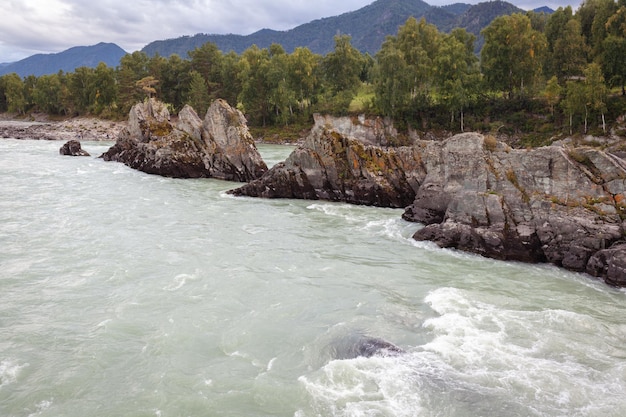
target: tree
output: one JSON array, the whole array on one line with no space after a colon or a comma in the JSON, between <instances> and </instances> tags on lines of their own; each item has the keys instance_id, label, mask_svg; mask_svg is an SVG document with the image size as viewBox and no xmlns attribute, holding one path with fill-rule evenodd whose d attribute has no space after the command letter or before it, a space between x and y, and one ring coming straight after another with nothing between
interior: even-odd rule
<instances>
[{"instance_id":1,"label":"tree","mask_svg":"<svg viewBox=\"0 0 626 417\"><path fill-rule=\"evenodd\" d=\"M198 48L196 48L188 53L191 60L191 69L199 73L205 81L211 99L217 98L221 95L222 81L222 73L223 57L221 52L215 43L208 42Z\"/></svg>"},{"instance_id":2,"label":"tree","mask_svg":"<svg viewBox=\"0 0 626 417\"><path fill-rule=\"evenodd\" d=\"M589 42L593 57L598 57L602 55L603 51L603 43L611 26L608 23L612 16L616 16L617 6L614 0L595 0L594 14L591 26L591 32Z\"/></svg>"},{"instance_id":3,"label":"tree","mask_svg":"<svg viewBox=\"0 0 626 417\"><path fill-rule=\"evenodd\" d=\"M27 104L24 93L24 83L17 73L11 73L3 76L4 94L7 105L7 110L10 112L14 112L20 114L24 114L26 109L26 104Z\"/></svg>"},{"instance_id":4,"label":"tree","mask_svg":"<svg viewBox=\"0 0 626 417\"><path fill-rule=\"evenodd\" d=\"M474 36L468 33L463 29L455 29L452 33L444 37L440 50L434 61L435 77L440 99L451 114L451 119L453 123L455 113L460 113L460 130L464 132L464 109L471 103L472 99L477 92L480 79L478 68L478 61L473 52Z\"/></svg>"},{"instance_id":5,"label":"tree","mask_svg":"<svg viewBox=\"0 0 626 417\"><path fill-rule=\"evenodd\" d=\"M114 69L101 62L96 68L93 75L93 79L91 87L91 92L92 96L90 100L92 111L96 114L101 114L106 109L112 109L116 106L117 96L117 89Z\"/></svg>"},{"instance_id":6,"label":"tree","mask_svg":"<svg viewBox=\"0 0 626 417\"><path fill-rule=\"evenodd\" d=\"M508 92L509 97L512 97L514 92L524 95L528 87L534 84L541 71L541 57L546 48L546 40L544 35L532 29L530 22L527 16L520 14L513 14L508 16L501 16L493 20L491 24L481 32L485 38L485 43L481 52L482 70L486 81L492 88Z\"/></svg>"},{"instance_id":7,"label":"tree","mask_svg":"<svg viewBox=\"0 0 626 417\"><path fill-rule=\"evenodd\" d=\"M581 76L587 63L587 54L588 48L585 43L581 30L580 22L575 19L571 19L566 24L560 37L556 40L552 54L552 58L554 73L559 79L562 82L573 76Z\"/></svg>"},{"instance_id":8,"label":"tree","mask_svg":"<svg viewBox=\"0 0 626 417\"><path fill-rule=\"evenodd\" d=\"M160 82L154 76L150 75L136 81L136 85L138 89L144 93L148 97L146 98L150 98L157 93L155 86Z\"/></svg>"},{"instance_id":9,"label":"tree","mask_svg":"<svg viewBox=\"0 0 626 417\"><path fill-rule=\"evenodd\" d=\"M312 53L310 49L299 47L289 56L288 65L288 82L291 90L294 92L297 105L300 111L306 113L316 100L316 96L319 94L320 84L318 68L322 57Z\"/></svg>"},{"instance_id":10,"label":"tree","mask_svg":"<svg viewBox=\"0 0 626 417\"><path fill-rule=\"evenodd\" d=\"M411 16L398 30L396 41L397 48L400 50L407 64L412 75L410 96L414 105L417 102L424 103L427 101L433 81L434 67L434 61L439 53L439 48L441 41L441 34L434 25L426 23L426 21L423 17L419 22Z\"/></svg>"},{"instance_id":11,"label":"tree","mask_svg":"<svg viewBox=\"0 0 626 417\"><path fill-rule=\"evenodd\" d=\"M250 117L252 122L262 124L264 127L269 122L271 113L271 104L269 100L270 92L268 73L270 57L267 49L261 49L254 45L244 51L239 62L239 69L238 74L241 85L241 92L239 96L239 100L245 113Z\"/></svg>"},{"instance_id":12,"label":"tree","mask_svg":"<svg viewBox=\"0 0 626 417\"><path fill-rule=\"evenodd\" d=\"M573 121L574 115L579 114L583 115L586 126L587 114L587 110L584 84L578 81L568 81L566 85L566 92L564 100L561 103L561 105L569 117L570 136L573 132Z\"/></svg>"},{"instance_id":13,"label":"tree","mask_svg":"<svg viewBox=\"0 0 626 417\"><path fill-rule=\"evenodd\" d=\"M41 111L50 114L61 114L61 105L62 101L61 96L61 83L58 74L53 74L51 75L43 75L38 77L33 95L33 101L36 107Z\"/></svg>"},{"instance_id":14,"label":"tree","mask_svg":"<svg viewBox=\"0 0 626 417\"><path fill-rule=\"evenodd\" d=\"M374 104L384 115L395 118L408 110L410 100L411 84L412 78L407 64L402 53L397 47L393 38L388 38L383 44L380 50L376 56L376 64L374 68L374 81L375 95Z\"/></svg>"},{"instance_id":15,"label":"tree","mask_svg":"<svg viewBox=\"0 0 626 417\"><path fill-rule=\"evenodd\" d=\"M84 114L88 112L91 104L91 100L93 96L92 90L94 75L94 69L87 67L80 67L68 76L69 91L72 98L74 111L79 114Z\"/></svg>"},{"instance_id":16,"label":"tree","mask_svg":"<svg viewBox=\"0 0 626 417\"><path fill-rule=\"evenodd\" d=\"M291 89L288 81L289 63L289 58L282 46L276 44L272 44L269 49L270 59L268 71L269 101L274 111L274 116L279 123L287 125L290 119L293 115L293 109L296 104L295 92Z\"/></svg>"},{"instance_id":17,"label":"tree","mask_svg":"<svg viewBox=\"0 0 626 417\"><path fill-rule=\"evenodd\" d=\"M133 105L142 100L145 93L140 89L137 88L137 81L141 80L149 75L149 65L150 61L148 57L144 52L136 51L131 54L127 54L121 58L119 67L117 69L117 75L119 98L118 106L123 113L127 113Z\"/></svg>"},{"instance_id":18,"label":"tree","mask_svg":"<svg viewBox=\"0 0 626 417\"><path fill-rule=\"evenodd\" d=\"M544 33L546 37L547 47L547 52L545 55L544 72L549 77L555 74L559 69L558 64L556 64L553 57L555 49L556 43L563 37L563 33L568 22L574 18L571 6L564 7L566 8L560 7L553 13L549 16Z\"/></svg>"},{"instance_id":19,"label":"tree","mask_svg":"<svg viewBox=\"0 0 626 417\"><path fill-rule=\"evenodd\" d=\"M334 106L337 111L346 111L358 88L361 83L360 78L361 71L363 64L363 58L360 52L351 45L351 37L347 35L339 35L334 37L335 45L334 50L326 55L322 61L322 68L325 84L332 99Z\"/></svg>"},{"instance_id":20,"label":"tree","mask_svg":"<svg viewBox=\"0 0 626 417\"><path fill-rule=\"evenodd\" d=\"M174 54L167 59L160 72L159 84L161 92L160 96L163 101L172 105L174 111L179 111L187 100L189 92L191 80L190 75L190 61L181 59L178 55Z\"/></svg>"},{"instance_id":21,"label":"tree","mask_svg":"<svg viewBox=\"0 0 626 417\"><path fill-rule=\"evenodd\" d=\"M438 58L442 42L442 36L435 26L427 23L423 18L419 22L411 16L398 30L397 35L388 37L376 57L376 62L373 73L373 79L375 91L374 103L383 114L395 117L401 114L408 119L417 119L430 101L430 97L435 80L436 67L435 62ZM473 43L470 39L458 40L460 49L464 49L466 41Z\"/></svg>"},{"instance_id":22,"label":"tree","mask_svg":"<svg viewBox=\"0 0 626 417\"><path fill-rule=\"evenodd\" d=\"M626 81L626 38L612 35L610 35L604 40L602 63L604 73L610 86L621 86L622 95L626 95L626 91L625 87Z\"/></svg>"},{"instance_id":23,"label":"tree","mask_svg":"<svg viewBox=\"0 0 626 417\"><path fill-rule=\"evenodd\" d=\"M603 42L601 62L605 76L610 86L621 86L622 95L626 95L625 85L626 83L626 1L622 0L622 3L619 8L606 22L606 28L608 35Z\"/></svg>"},{"instance_id":24,"label":"tree","mask_svg":"<svg viewBox=\"0 0 626 417\"><path fill-rule=\"evenodd\" d=\"M192 106L199 116L202 117L206 114L210 104L210 98L207 85L205 80L200 73L194 70L190 71L190 83L187 101L188 104Z\"/></svg>"},{"instance_id":25,"label":"tree","mask_svg":"<svg viewBox=\"0 0 626 417\"><path fill-rule=\"evenodd\" d=\"M222 85L221 98L225 99L230 104L233 106L238 106L238 98L242 90L242 85L241 78L238 74L240 68L239 64L240 58L235 52L231 51L229 53L223 56L223 62L221 71Z\"/></svg>"},{"instance_id":26,"label":"tree","mask_svg":"<svg viewBox=\"0 0 626 417\"><path fill-rule=\"evenodd\" d=\"M585 79L585 86L586 104L590 110L600 113L602 122L603 131L606 132L606 123L605 118L607 90L604 78L599 64L595 63L591 63L584 71ZM585 132L587 132L587 124L585 118Z\"/></svg>"},{"instance_id":27,"label":"tree","mask_svg":"<svg viewBox=\"0 0 626 417\"><path fill-rule=\"evenodd\" d=\"M560 102L563 89L562 89L556 76L549 79L543 92L543 96L550 107L551 113L554 116L554 107Z\"/></svg>"}]
</instances>

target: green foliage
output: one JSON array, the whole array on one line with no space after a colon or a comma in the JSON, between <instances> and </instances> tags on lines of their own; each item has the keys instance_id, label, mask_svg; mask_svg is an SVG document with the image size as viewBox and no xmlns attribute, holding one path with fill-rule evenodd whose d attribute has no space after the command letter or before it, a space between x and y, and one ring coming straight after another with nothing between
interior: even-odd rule
<instances>
[{"instance_id":1,"label":"green foliage","mask_svg":"<svg viewBox=\"0 0 626 417\"><path fill-rule=\"evenodd\" d=\"M202 119L209 108L210 102L208 87L204 78L199 72L192 70L190 73L191 80L188 95L187 102L196 112Z\"/></svg>"},{"instance_id":2,"label":"green foliage","mask_svg":"<svg viewBox=\"0 0 626 417\"><path fill-rule=\"evenodd\" d=\"M551 114L554 114L554 110L556 105L560 102L563 89L560 85L556 76L553 76L547 83L542 95L550 107Z\"/></svg>"},{"instance_id":3,"label":"green foliage","mask_svg":"<svg viewBox=\"0 0 626 417\"><path fill-rule=\"evenodd\" d=\"M213 99L222 98L243 110L251 126L280 127L285 129L310 124L312 113L319 112L340 115L358 111L393 118L395 126L405 133L410 128L421 130L472 130L516 135L519 144L532 146L549 143L551 137L563 130L587 132L589 125L598 132L626 112L626 99L611 94L607 87L624 87L626 80L626 3L609 0L586 0L574 15L571 7L561 8L549 16L535 13L517 14L496 18L483 32L485 39L480 65L475 54L476 37L461 28L444 33L423 19L410 18L387 38L375 56L360 53L349 36L336 36L328 54L321 56L304 47L295 48L291 54L285 45L271 44L264 48L252 46L239 55L233 51L224 55L214 43L194 47L186 60L177 55L148 57L143 51L125 55L115 70L102 64L95 68L80 67L73 72L21 79L15 73L0 77L0 110L23 114L31 110L63 115L91 114L124 118L132 105L149 95L168 103L173 111L179 111L185 103L191 103L201 116Z\"/></svg>"},{"instance_id":4,"label":"green foliage","mask_svg":"<svg viewBox=\"0 0 626 417\"><path fill-rule=\"evenodd\" d=\"M490 87L498 90L507 91L511 98L515 92L523 96L535 84L541 72L542 56L546 48L546 36L532 29L530 20L527 16L520 14L514 14L509 16L498 17L486 28L482 32L485 38L485 44L481 52L481 58L482 70L486 81Z\"/></svg>"},{"instance_id":5,"label":"green foliage","mask_svg":"<svg viewBox=\"0 0 626 417\"><path fill-rule=\"evenodd\" d=\"M365 60L361 53L351 45L351 37L347 35L339 35L335 37L335 46L334 50L325 56L321 62L321 66L324 76L324 82L326 90L325 100L327 105L339 112L346 112L361 82L360 78Z\"/></svg>"},{"instance_id":6,"label":"green foliage","mask_svg":"<svg viewBox=\"0 0 626 417\"><path fill-rule=\"evenodd\" d=\"M587 64L588 48L584 41L584 38L581 32L580 22L575 19L570 19L566 24L561 35L555 42L551 60L553 72L558 78L562 82L574 76L581 76L584 68Z\"/></svg>"},{"instance_id":7,"label":"green foliage","mask_svg":"<svg viewBox=\"0 0 626 417\"><path fill-rule=\"evenodd\" d=\"M456 29L449 35L445 36L441 48L434 61L435 81L438 93L439 99L450 113L452 122L456 113L460 113L460 130L464 132L464 111L476 98L481 80L477 59L473 52L473 45L475 37L460 29Z\"/></svg>"},{"instance_id":8,"label":"green foliage","mask_svg":"<svg viewBox=\"0 0 626 417\"><path fill-rule=\"evenodd\" d=\"M3 89L7 107L7 111L21 114L25 113L27 103L24 92L24 84L21 78L16 73L13 73L2 76Z\"/></svg>"}]
</instances>

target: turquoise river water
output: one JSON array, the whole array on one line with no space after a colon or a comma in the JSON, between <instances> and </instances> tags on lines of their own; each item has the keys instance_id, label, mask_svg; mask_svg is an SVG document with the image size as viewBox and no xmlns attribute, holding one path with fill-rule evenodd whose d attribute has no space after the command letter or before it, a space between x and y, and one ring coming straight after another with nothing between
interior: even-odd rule
<instances>
[{"instance_id":1,"label":"turquoise river water","mask_svg":"<svg viewBox=\"0 0 626 417\"><path fill-rule=\"evenodd\" d=\"M63 157L57 152L62 143L5 139L0 140L0 416L107 416L295 416L408 416L626 416L626 293L586 276L551 267L494 261L413 241L410 237L420 225L401 221L402 211L324 202L235 198L224 193L238 184L214 180L179 180L149 175L97 158L111 143L83 143L93 157ZM362 335L384 338L407 351L397 357L341 358L340 354ZM277 146L259 146L269 165L284 159L292 148Z\"/></svg>"}]
</instances>

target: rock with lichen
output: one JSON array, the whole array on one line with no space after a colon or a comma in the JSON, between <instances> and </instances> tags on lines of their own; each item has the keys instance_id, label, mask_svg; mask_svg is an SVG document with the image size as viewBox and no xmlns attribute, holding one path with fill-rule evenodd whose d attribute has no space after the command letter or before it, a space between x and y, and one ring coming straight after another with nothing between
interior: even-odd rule
<instances>
[{"instance_id":1,"label":"rock with lichen","mask_svg":"<svg viewBox=\"0 0 626 417\"><path fill-rule=\"evenodd\" d=\"M241 112L231 107L223 100L217 100L210 106L204 119L200 118L190 106L185 106L179 114L177 120L173 121L165 104L155 99L151 99L133 106L129 114L128 127L121 132L115 144L101 156L104 160L121 162L133 168L147 173L179 178L215 178L243 182L250 181L261 176L267 169L248 130L246 120Z\"/></svg>"}]
</instances>

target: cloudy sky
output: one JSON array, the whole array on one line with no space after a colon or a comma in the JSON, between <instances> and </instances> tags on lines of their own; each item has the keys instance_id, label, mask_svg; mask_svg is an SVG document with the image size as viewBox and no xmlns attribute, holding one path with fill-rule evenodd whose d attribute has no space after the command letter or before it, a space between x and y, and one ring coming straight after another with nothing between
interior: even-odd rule
<instances>
[{"instance_id":1,"label":"cloudy sky","mask_svg":"<svg viewBox=\"0 0 626 417\"><path fill-rule=\"evenodd\" d=\"M152 41L202 33L231 33L247 35L263 28L285 30L313 20L355 10L374 2L372 0L145 0L2 0L2 21L0 25L0 63L16 61L37 53L57 53L74 46L85 46L103 42L114 42L128 52L139 50ZM545 5L555 9L561 6L571 5L576 10L583 0L508 0L522 9L531 9ZM425 0L430 5L440 5L463 2L475 4L481 0Z\"/></svg>"}]
</instances>

